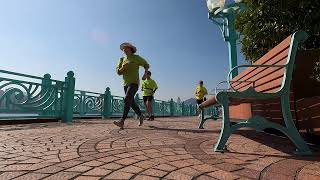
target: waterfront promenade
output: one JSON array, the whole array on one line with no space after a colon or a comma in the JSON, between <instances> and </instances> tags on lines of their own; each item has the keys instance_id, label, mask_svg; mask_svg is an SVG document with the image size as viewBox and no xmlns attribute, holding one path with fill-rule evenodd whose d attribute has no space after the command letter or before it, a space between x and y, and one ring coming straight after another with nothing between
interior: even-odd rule
<instances>
[{"instance_id":1,"label":"waterfront promenade","mask_svg":"<svg viewBox=\"0 0 320 180\"><path fill-rule=\"evenodd\" d=\"M260 134L247 129L243 129L232 135L227 145L227 151L223 153L216 153L211 150L219 135L221 121L208 121L205 126L205 130L196 129L199 121L194 117L172 117L168 118L160 118L153 122L147 122L139 128L136 121L129 120L125 130L121 131L113 125L111 120L92 119L77 121L70 125L62 123L53 123L14 125L0 125L0 179L82 179L86 180L101 179L195 179L203 180L208 179L314 179L320 179L320 160L318 151L312 157L299 157L292 154L294 148L288 139L272 135Z\"/></svg>"}]
</instances>

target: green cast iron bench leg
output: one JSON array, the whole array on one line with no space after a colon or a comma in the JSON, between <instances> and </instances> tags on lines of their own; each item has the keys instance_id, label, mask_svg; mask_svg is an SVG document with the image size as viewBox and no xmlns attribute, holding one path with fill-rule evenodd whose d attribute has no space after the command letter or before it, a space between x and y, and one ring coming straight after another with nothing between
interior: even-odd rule
<instances>
[{"instance_id":1,"label":"green cast iron bench leg","mask_svg":"<svg viewBox=\"0 0 320 180\"><path fill-rule=\"evenodd\" d=\"M222 106L222 125L220 135L218 141L215 146L214 149L214 151L219 152L224 152L226 142L227 142L231 134L231 124L229 116L229 104L228 100L226 96L218 96L216 97L218 101L219 102L220 102Z\"/></svg>"},{"instance_id":2,"label":"green cast iron bench leg","mask_svg":"<svg viewBox=\"0 0 320 180\"><path fill-rule=\"evenodd\" d=\"M311 155L312 153L307 145L300 135L293 122L291 113L290 108L290 102L289 95L282 95L281 98L281 104L283 116L286 126L286 127L266 120L264 117L258 116L254 116L248 120L244 122L240 122L234 125L231 125L229 115L229 107L227 97L220 98L218 101L221 102L223 109L223 122L222 127L218 141L214 147L214 151L219 152L223 152L225 148L226 143L231 134L240 128L245 127L254 128L257 132L261 132L267 128L273 128L278 130L284 133L294 144L297 148L296 154L303 155ZM220 97L222 96L218 96L217 99Z\"/></svg>"},{"instance_id":3,"label":"green cast iron bench leg","mask_svg":"<svg viewBox=\"0 0 320 180\"><path fill-rule=\"evenodd\" d=\"M283 116L286 126L286 134L289 138L295 145L298 149L297 148L298 152L296 153L303 155L310 155L311 153L311 152L305 141L303 140L294 123L292 119L292 116L290 108L290 98L289 94L288 94L281 97L281 104Z\"/></svg>"}]
</instances>

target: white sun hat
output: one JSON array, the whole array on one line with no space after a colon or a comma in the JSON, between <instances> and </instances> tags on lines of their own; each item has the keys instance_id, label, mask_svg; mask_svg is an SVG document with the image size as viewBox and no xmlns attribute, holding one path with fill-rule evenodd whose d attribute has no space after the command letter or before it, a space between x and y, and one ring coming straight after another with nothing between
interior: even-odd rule
<instances>
[{"instance_id":1,"label":"white sun hat","mask_svg":"<svg viewBox=\"0 0 320 180\"><path fill-rule=\"evenodd\" d=\"M123 50L125 46L126 47L129 47L133 49L133 53L136 53L137 49L135 46L128 42L124 42L126 43L122 43L120 46L120 49Z\"/></svg>"}]
</instances>

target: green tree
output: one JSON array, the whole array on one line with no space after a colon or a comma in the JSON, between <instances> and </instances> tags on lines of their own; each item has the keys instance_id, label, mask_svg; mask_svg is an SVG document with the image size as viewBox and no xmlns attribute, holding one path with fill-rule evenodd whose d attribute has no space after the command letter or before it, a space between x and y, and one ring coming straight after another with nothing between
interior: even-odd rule
<instances>
[{"instance_id":1,"label":"green tree","mask_svg":"<svg viewBox=\"0 0 320 180\"><path fill-rule=\"evenodd\" d=\"M320 82L320 58L318 62L316 62L316 64L314 68L313 74L312 74L311 78L313 78L319 82Z\"/></svg>"},{"instance_id":2,"label":"green tree","mask_svg":"<svg viewBox=\"0 0 320 180\"><path fill-rule=\"evenodd\" d=\"M306 31L310 36L302 48L307 49L318 49L320 46L320 0L244 0L246 6L246 10L242 12L237 16L236 23L236 28L241 34L242 51L247 60L252 61L257 60L288 36L298 30Z\"/></svg>"}]
</instances>

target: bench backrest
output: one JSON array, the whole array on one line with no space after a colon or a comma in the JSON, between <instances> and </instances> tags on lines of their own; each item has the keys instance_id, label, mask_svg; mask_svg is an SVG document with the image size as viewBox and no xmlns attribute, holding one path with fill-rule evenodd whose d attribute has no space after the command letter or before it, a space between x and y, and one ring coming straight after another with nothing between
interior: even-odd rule
<instances>
[{"instance_id":1,"label":"bench backrest","mask_svg":"<svg viewBox=\"0 0 320 180\"><path fill-rule=\"evenodd\" d=\"M294 65L295 58L298 46L298 44L302 42L307 39L307 35L304 31L299 31L288 37L279 44L258 60L253 65L287 65L283 68L279 67L249 67L239 74L239 75L232 79L232 87L238 91L243 91L252 86L257 92L271 93L275 93L283 91L289 91L291 82Z\"/></svg>"}]
</instances>

